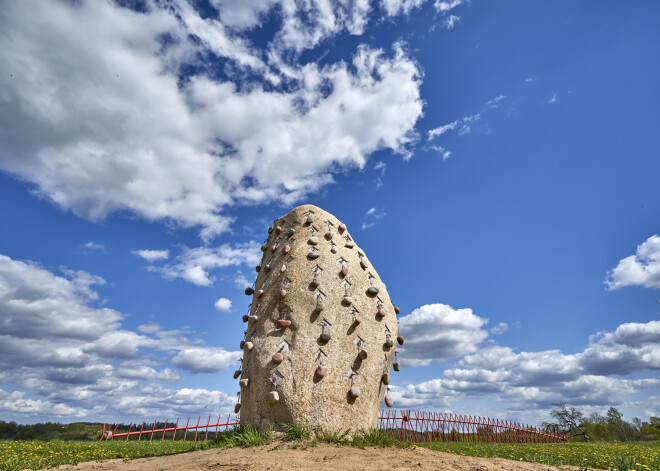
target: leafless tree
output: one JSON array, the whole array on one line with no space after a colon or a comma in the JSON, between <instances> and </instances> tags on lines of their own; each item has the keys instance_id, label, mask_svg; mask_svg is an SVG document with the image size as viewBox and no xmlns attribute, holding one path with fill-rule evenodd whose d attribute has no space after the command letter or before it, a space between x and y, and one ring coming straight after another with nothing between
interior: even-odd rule
<instances>
[{"instance_id":1,"label":"leafless tree","mask_svg":"<svg viewBox=\"0 0 660 471\"><path fill-rule=\"evenodd\" d=\"M584 414L573 407L568 408L565 402L558 403L552 403L556 408L551 411L550 414L557 422L544 422L543 426L548 430L561 433L570 434L570 437L579 436L583 436L585 441L589 441L589 437L585 431L580 427Z\"/></svg>"}]
</instances>

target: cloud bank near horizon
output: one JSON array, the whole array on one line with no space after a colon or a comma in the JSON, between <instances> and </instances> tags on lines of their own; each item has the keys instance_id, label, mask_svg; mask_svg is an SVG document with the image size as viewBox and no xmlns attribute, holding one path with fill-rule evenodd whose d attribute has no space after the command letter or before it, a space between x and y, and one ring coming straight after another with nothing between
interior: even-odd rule
<instances>
[{"instance_id":1,"label":"cloud bank near horizon","mask_svg":"<svg viewBox=\"0 0 660 471\"><path fill-rule=\"evenodd\" d=\"M210 346L185 329L167 330L152 321L132 330L122 327L125 314L107 307L94 307L99 297L93 287L105 284L103 278L81 271L66 270L58 275L37 264L0 255L0 309L4 314L0 327L1 377L3 384L17 384L19 391L0 390L0 403L8 414L16 413L25 418L48 417L53 420L112 416L117 417L190 414L203 408L224 413L229 411L236 399L222 391L166 386L180 381L182 373L203 374L222 372L240 359L241 351L228 351L223 345ZM391 386L398 407L432 409L454 405L468 399L493 395L497 401L509 403L516 411L544 410L559 398L577 405L619 404L627 396L644 389L659 389L660 381L656 378L625 378L635 373L660 370L660 321L621 324L612 332L598 332L582 352L567 355L558 350L522 352L495 343L486 327L489 321L468 308L456 309L444 304L430 304L419 307L400 319L400 331L407 339L398 354L404 367L423 367L434 362L443 365L442 376L416 384ZM215 307L222 311L232 307L221 297ZM504 329L499 323L496 332Z\"/></svg>"}]
</instances>

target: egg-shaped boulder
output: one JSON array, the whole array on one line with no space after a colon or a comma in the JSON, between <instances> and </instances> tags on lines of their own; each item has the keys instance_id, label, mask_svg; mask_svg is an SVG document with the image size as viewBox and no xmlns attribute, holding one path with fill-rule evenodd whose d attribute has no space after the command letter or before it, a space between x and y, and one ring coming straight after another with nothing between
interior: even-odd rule
<instances>
[{"instance_id":1,"label":"egg-shaped boulder","mask_svg":"<svg viewBox=\"0 0 660 471\"><path fill-rule=\"evenodd\" d=\"M386 288L364 250L357 245L345 224L329 213L313 205L302 205L273 222L263 246L274 248L264 251L260 266L273 268L259 271L254 285L248 325L244 341L252 345L252 349L245 349L241 377L250 381L241 383L241 423L263 428L284 423L323 427L326 431L361 430L377 427L380 408L388 386L382 379L390 370L394 359L398 329L396 313Z\"/></svg>"}]
</instances>

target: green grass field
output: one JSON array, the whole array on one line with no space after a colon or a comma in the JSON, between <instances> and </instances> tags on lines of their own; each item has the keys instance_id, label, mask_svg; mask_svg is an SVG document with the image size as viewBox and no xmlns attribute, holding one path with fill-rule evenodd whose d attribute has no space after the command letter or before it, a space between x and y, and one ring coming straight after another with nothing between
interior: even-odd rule
<instances>
[{"instance_id":1,"label":"green grass field","mask_svg":"<svg viewBox=\"0 0 660 471\"><path fill-rule=\"evenodd\" d=\"M425 443L418 445L434 450L463 455L483 457L493 457L542 463L552 465L572 465L586 468L607 469L615 469L619 471L660 471L660 440L650 442L609 442L575 443L527 444L495 444L472 442Z\"/></svg>"},{"instance_id":2,"label":"green grass field","mask_svg":"<svg viewBox=\"0 0 660 471\"><path fill-rule=\"evenodd\" d=\"M116 458L127 459L184 452L220 446L251 446L271 443L273 436L272 431L262 432L251 429L237 429L219 435L217 440L205 442L157 441L113 441L109 442L53 441L48 442L30 441L0 441L0 470L5 471L48 468L63 464L74 464L86 461L100 461ZM496 457L519 461L539 462L550 465L574 465L582 468L613 469L620 471L660 471L660 441L650 442L617 442L538 444L492 444L473 442L444 443L440 442L417 444L430 449L462 455L484 457ZM342 434L317 433L316 439L311 439L308 430L289 428L282 438L287 441L298 441L312 445L323 442L357 446L413 446L411 442L400 442L379 431L355 436L351 442Z\"/></svg>"},{"instance_id":3,"label":"green grass field","mask_svg":"<svg viewBox=\"0 0 660 471\"><path fill-rule=\"evenodd\" d=\"M30 441L0 441L0 471L10 471L26 469L40 469L53 467L63 464L75 464L86 461L99 461L116 458L133 458L169 454L197 450L210 445L203 442L159 441L150 442L124 441L96 442L68 441L52 441L48 442Z\"/></svg>"},{"instance_id":4,"label":"green grass field","mask_svg":"<svg viewBox=\"0 0 660 471\"><path fill-rule=\"evenodd\" d=\"M219 433L216 439L212 440L195 442L187 441L156 440L152 441L126 441L122 440L110 441L61 441L55 440L47 442L41 441L0 441L0 471L11 471L27 469L40 469L49 468L64 464L75 464L87 461L100 461L117 458L129 459L141 457L164 455L185 452L222 446L241 446L245 447L270 443L273 438L272 430L264 431L259 431L248 426Z\"/></svg>"}]
</instances>

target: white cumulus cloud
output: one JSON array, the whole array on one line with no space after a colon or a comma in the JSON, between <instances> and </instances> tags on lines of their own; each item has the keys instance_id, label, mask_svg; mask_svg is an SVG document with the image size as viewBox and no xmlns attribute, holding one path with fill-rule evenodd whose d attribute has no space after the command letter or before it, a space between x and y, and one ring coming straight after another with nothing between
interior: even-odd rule
<instances>
[{"instance_id":1,"label":"white cumulus cloud","mask_svg":"<svg viewBox=\"0 0 660 471\"><path fill-rule=\"evenodd\" d=\"M82 271L63 270L63 275L57 275L33 262L16 260L0 254L0 385L10 385L0 389L0 419L58 420L65 418L113 413L117 419L142 412L152 414L157 407L182 414L203 408L206 404L189 402L163 405L170 397L188 393L163 388L160 383L181 380L180 369L196 373L224 371L241 356L241 351L229 352L221 347L206 346L201 339L190 337L188 330L165 330L155 322L144 324L134 331L122 327L125 314L112 309L91 306L98 297L92 287L106 283L103 279ZM196 395L223 400L212 407L226 412L233 399L218 391L199 390Z\"/></svg>"},{"instance_id":2,"label":"white cumulus cloud","mask_svg":"<svg viewBox=\"0 0 660 471\"><path fill-rule=\"evenodd\" d=\"M442 377L410 385L394 387L393 392L400 407L428 408L433 407L446 407L465 399L493 395L496 401L509 404L511 409L526 410L549 408L554 401L563 400L574 405L595 406L615 405L621 403L626 395L645 389L660 389L660 379L650 378L633 379L626 376L636 373L660 370L660 320L646 323L628 323L620 325L615 331L599 333L594 341L580 353L566 354L558 350L518 352L509 347L491 344L475 349L471 342L472 353L465 355L452 367L443 371ZM401 349L400 360L406 366L405 359L410 353L405 349L413 338L407 339ZM452 339L438 341L435 349L452 347ZM431 354L422 354L423 364L427 364ZM420 364L419 358L414 358L411 367ZM420 327L412 332L423 332L428 329ZM405 327L399 331L406 333L411 327ZM431 349L434 345L428 341L426 348ZM458 349L459 355L465 349Z\"/></svg>"},{"instance_id":3,"label":"white cumulus cloud","mask_svg":"<svg viewBox=\"0 0 660 471\"><path fill-rule=\"evenodd\" d=\"M222 297L215 301L214 305L215 309L221 312L227 312L231 310L232 305L232 301L226 298Z\"/></svg>"},{"instance_id":4,"label":"white cumulus cloud","mask_svg":"<svg viewBox=\"0 0 660 471\"><path fill-rule=\"evenodd\" d=\"M238 351L227 351L221 348L192 347L181 350L172 360L173 365L182 369L195 373L213 373L225 370L242 356L242 352Z\"/></svg>"},{"instance_id":5,"label":"white cumulus cloud","mask_svg":"<svg viewBox=\"0 0 660 471\"><path fill-rule=\"evenodd\" d=\"M447 12L458 6L460 6L463 2L463 0L435 0L434 5L435 9L440 12Z\"/></svg>"},{"instance_id":6,"label":"white cumulus cloud","mask_svg":"<svg viewBox=\"0 0 660 471\"><path fill-rule=\"evenodd\" d=\"M456 309L444 304L430 304L419 307L399 320L399 333L405 337L405 344L399 348L402 364L410 366L425 366L436 360L444 360L462 356L477 351L481 342L487 338L488 332L481 328L488 320L475 315L470 308Z\"/></svg>"},{"instance_id":7,"label":"white cumulus cloud","mask_svg":"<svg viewBox=\"0 0 660 471\"><path fill-rule=\"evenodd\" d=\"M412 10L420 7L427 0L381 0L381 6L388 16L393 17L401 14L408 15Z\"/></svg>"},{"instance_id":8,"label":"white cumulus cloud","mask_svg":"<svg viewBox=\"0 0 660 471\"><path fill-rule=\"evenodd\" d=\"M618 265L608 273L605 283L609 289L614 290L622 287L638 285L653 288L660 288L660 236L654 235L637 247L636 254L627 257L619 261Z\"/></svg>"},{"instance_id":9,"label":"white cumulus cloud","mask_svg":"<svg viewBox=\"0 0 660 471\"><path fill-rule=\"evenodd\" d=\"M343 31L358 35L363 31L371 7L363 0L336 3L325 0L310 2L217 2L221 19L203 18L188 2L175 0L164 5L148 1L146 12L137 12L109 1L52 2L46 9L36 0L9 2L0 12L0 27L4 46L0 52L0 68L8 72L0 77L0 119L8 125L0 127L0 169L34 184L38 193L63 209L92 220L100 220L113 213L126 211L150 221L163 221L186 227L197 227L206 241L227 230L233 220L222 213L232 205L276 201L289 204L333 181L333 172L364 167L371 153L386 148L409 159L408 144L414 141L416 121L422 116L421 72L402 44L394 44L390 52L363 45L354 50L352 58L323 65L299 62L285 50L301 51ZM234 31L259 25L263 14L277 7L284 21L269 50L257 49L246 35ZM182 79L181 72L211 53L235 73L219 74L202 66ZM197 282L207 282L197 270L186 275Z\"/></svg>"},{"instance_id":10,"label":"white cumulus cloud","mask_svg":"<svg viewBox=\"0 0 660 471\"><path fill-rule=\"evenodd\" d=\"M161 260L165 260L169 258L169 250L160 250L144 249L139 250L135 250L130 252L150 262L153 262Z\"/></svg>"},{"instance_id":11,"label":"white cumulus cloud","mask_svg":"<svg viewBox=\"0 0 660 471\"><path fill-rule=\"evenodd\" d=\"M232 245L228 243L213 247L206 246L191 248L185 247L173 263L162 266L150 266L146 269L157 272L170 279L180 278L199 286L212 286L216 278L210 274L211 270L232 266L247 265L256 266L261 258L260 245L255 241Z\"/></svg>"}]
</instances>

